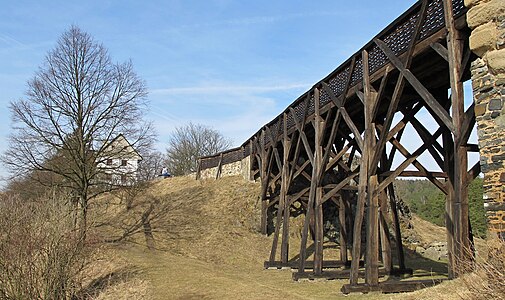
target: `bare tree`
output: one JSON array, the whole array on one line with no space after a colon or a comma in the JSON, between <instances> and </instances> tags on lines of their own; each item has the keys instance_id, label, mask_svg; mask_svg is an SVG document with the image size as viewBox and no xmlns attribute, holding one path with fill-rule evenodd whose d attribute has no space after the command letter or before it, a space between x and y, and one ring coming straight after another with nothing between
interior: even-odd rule
<instances>
[{"instance_id":1,"label":"bare tree","mask_svg":"<svg viewBox=\"0 0 505 300\"><path fill-rule=\"evenodd\" d=\"M72 26L69 30L63 33L54 49L47 54L43 64L28 83L26 99L10 102L10 108L13 120L13 131L10 137L10 147L3 156L3 160L15 175L33 173L48 173L57 178L60 186L70 191L74 201L81 213L81 229L85 234L89 201L104 191L101 175L105 171L97 165L104 164L108 158L120 156L125 149L121 147L111 147L111 141L122 133L137 150L150 144L152 132L151 125L142 121L147 94L145 84L135 73L131 62L121 63L113 63L105 47L79 28Z\"/></svg>"},{"instance_id":2,"label":"bare tree","mask_svg":"<svg viewBox=\"0 0 505 300\"><path fill-rule=\"evenodd\" d=\"M177 127L169 140L169 145L167 149L167 154L166 167L170 170L173 175L185 175L196 171L198 157L212 155L225 150L231 147L231 141L227 139L218 131L200 124L189 123L188 125Z\"/></svg>"},{"instance_id":3,"label":"bare tree","mask_svg":"<svg viewBox=\"0 0 505 300\"><path fill-rule=\"evenodd\" d=\"M142 153L142 160L139 165L138 175L139 181L148 181L153 179L160 175L162 170L164 166L165 157L161 152L154 150L150 150Z\"/></svg>"}]
</instances>

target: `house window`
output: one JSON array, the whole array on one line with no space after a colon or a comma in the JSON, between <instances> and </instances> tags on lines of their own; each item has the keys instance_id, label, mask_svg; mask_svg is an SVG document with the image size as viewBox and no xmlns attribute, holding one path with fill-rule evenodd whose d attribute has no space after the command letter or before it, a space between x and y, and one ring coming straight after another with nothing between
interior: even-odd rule
<instances>
[{"instance_id":1,"label":"house window","mask_svg":"<svg viewBox=\"0 0 505 300\"><path fill-rule=\"evenodd\" d=\"M127 160L122 160L121 162L121 166L127 166Z\"/></svg>"},{"instance_id":2,"label":"house window","mask_svg":"<svg viewBox=\"0 0 505 300\"><path fill-rule=\"evenodd\" d=\"M105 173L105 180L109 182L113 181L112 180L112 174L107 173L106 175Z\"/></svg>"},{"instance_id":3,"label":"house window","mask_svg":"<svg viewBox=\"0 0 505 300\"><path fill-rule=\"evenodd\" d=\"M112 159L107 159L106 164L107 165L112 165Z\"/></svg>"},{"instance_id":4,"label":"house window","mask_svg":"<svg viewBox=\"0 0 505 300\"><path fill-rule=\"evenodd\" d=\"M122 174L121 177L121 183L125 184L127 180L127 178L125 174Z\"/></svg>"}]
</instances>

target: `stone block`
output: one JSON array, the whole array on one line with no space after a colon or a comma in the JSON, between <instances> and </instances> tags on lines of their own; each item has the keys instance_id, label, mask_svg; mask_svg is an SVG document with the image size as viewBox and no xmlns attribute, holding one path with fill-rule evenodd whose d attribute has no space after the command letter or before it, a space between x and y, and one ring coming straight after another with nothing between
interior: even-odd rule
<instances>
[{"instance_id":1,"label":"stone block","mask_svg":"<svg viewBox=\"0 0 505 300\"><path fill-rule=\"evenodd\" d=\"M500 175L500 182L505 182L505 172L502 172Z\"/></svg>"},{"instance_id":2,"label":"stone block","mask_svg":"<svg viewBox=\"0 0 505 300\"><path fill-rule=\"evenodd\" d=\"M492 163L493 162L503 162L505 159L505 154L498 154L500 155L495 155L491 156Z\"/></svg>"},{"instance_id":3,"label":"stone block","mask_svg":"<svg viewBox=\"0 0 505 300\"><path fill-rule=\"evenodd\" d=\"M478 58L471 62L471 66L472 70L474 70L480 68L487 68L487 66L485 62L482 58Z\"/></svg>"},{"instance_id":4,"label":"stone block","mask_svg":"<svg viewBox=\"0 0 505 300\"><path fill-rule=\"evenodd\" d=\"M505 128L505 114L503 112L497 117L496 117L495 121L496 125L500 128ZM496 127L495 130L497 129Z\"/></svg>"},{"instance_id":5,"label":"stone block","mask_svg":"<svg viewBox=\"0 0 505 300\"><path fill-rule=\"evenodd\" d=\"M490 69L491 69L497 73L504 73L505 71L505 49L501 49L499 50L495 50L487 53L486 56L487 61ZM504 3L505 5L505 1L503 1Z\"/></svg>"},{"instance_id":6,"label":"stone block","mask_svg":"<svg viewBox=\"0 0 505 300\"><path fill-rule=\"evenodd\" d=\"M501 0L492 0L488 2L480 4L481 5L472 6L467 13L467 21L469 28L473 29L492 20L496 20L501 15L505 13L505 1Z\"/></svg>"},{"instance_id":7,"label":"stone block","mask_svg":"<svg viewBox=\"0 0 505 300\"><path fill-rule=\"evenodd\" d=\"M468 8L470 8L477 5L482 1L480 0L464 0L464 5Z\"/></svg>"},{"instance_id":8,"label":"stone block","mask_svg":"<svg viewBox=\"0 0 505 300\"><path fill-rule=\"evenodd\" d=\"M486 84L488 85L483 85L483 86L479 88L479 92L485 97L486 97L490 94L493 94L497 91L494 88L494 86L490 84Z\"/></svg>"},{"instance_id":9,"label":"stone block","mask_svg":"<svg viewBox=\"0 0 505 300\"><path fill-rule=\"evenodd\" d=\"M488 109L492 111L498 111L502 109L502 103L501 99L491 99L488 106Z\"/></svg>"},{"instance_id":10,"label":"stone block","mask_svg":"<svg viewBox=\"0 0 505 300\"><path fill-rule=\"evenodd\" d=\"M476 116L481 116L485 114L486 110L486 105L484 104L478 104L477 106L476 104L474 111Z\"/></svg>"},{"instance_id":11,"label":"stone block","mask_svg":"<svg viewBox=\"0 0 505 300\"><path fill-rule=\"evenodd\" d=\"M498 86L504 86L505 84L505 74L498 74L496 77L495 84Z\"/></svg>"},{"instance_id":12,"label":"stone block","mask_svg":"<svg viewBox=\"0 0 505 300\"><path fill-rule=\"evenodd\" d=\"M498 36L498 31L496 23L492 22L489 22L480 26L479 26L472 31L469 41L469 45L471 50L481 58L487 52L496 49L496 43Z\"/></svg>"}]
</instances>

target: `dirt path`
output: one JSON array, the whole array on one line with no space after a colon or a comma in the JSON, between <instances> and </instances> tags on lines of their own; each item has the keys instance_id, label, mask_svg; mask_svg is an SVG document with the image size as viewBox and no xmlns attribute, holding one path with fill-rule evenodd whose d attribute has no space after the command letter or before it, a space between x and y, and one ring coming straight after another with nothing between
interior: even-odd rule
<instances>
[{"instance_id":1,"label":"dirt path","mask_svg":"<svg viewBox=\"0 0 505 300\"><path fill-rule=\"evenodd\" d=\"M337 281L297 282L291 281L291 270L263 270L260 265L256 268L250 268L246 264L241 266L219 265L181 256L159 251L149 252L139 247L131 247L124 253L135 265L139 267L152 285L152 291L153 299L266 299L270 298L291 299L337 299L341 298L354 299L363 299L365 295L357 295L345 296L340 293L340 287L348 281L342 280ZM381 294L380 299L390 299Z\"/></svg>"}]
</instances>

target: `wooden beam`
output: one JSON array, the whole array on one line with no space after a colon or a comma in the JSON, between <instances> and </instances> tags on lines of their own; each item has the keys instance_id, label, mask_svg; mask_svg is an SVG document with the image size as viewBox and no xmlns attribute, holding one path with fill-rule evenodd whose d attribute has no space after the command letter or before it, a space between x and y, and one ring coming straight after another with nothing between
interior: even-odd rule
<instances>
[{"instance_id":1,"label":"wooden beam","mask_svg":"<svg viewBox=\"0 0 505 300\"><path fill-rule=\"evenodd\" d=\"M339 214L338 218L339 220L339 233L340 255L340 259L341 261L346 263L349 261L348 257L347 248L347 244L349 240L348 237L348 231L346 219L347 212L346 208L346 204L344 200L342 195L338 196L339 202L339 206L338 204Z\"/></svg>"},{"instance_id":2,"label":"wooden beam","mask_svg":"<svg viewBox=\"0 0 505 300\"><path fill-rule=\"evenodd\" d=\"M388 206L387 202L388 198L386 191L382 191L379 195L379 223L380 237L380 241L382 256L382 261L385 269L390 272L393 268L392 255L391 249L390 234L388 224L388 220L387 216L388 212Z\"/></svg>"},{"instance_id":3,"label":"wooden beam","mask_svg":"<svg viewBox=\"0 0 505 300\"><path fill-rule=\"evenodd\" d=\"M419 80L412 74L410 70L405 68L403 64L394 54L389 48L386 43L378 39L374 39L374 41L384 53L395 67L397 68L421 97L448 129L452 132L456 131L455 130L452 119L447 112Z\"/></svg>"},{"instance_id":4,"label":"wooden beam","mask_svg":"<svg viewBox=\"0 0 505 300\"><path fill-rule=\"evenodd\" d=\"M303 189L293 196L291 196L289 201L290 205L291 205L296 201L308 193L310 189L309 187Z\"/></svg>"},{"instance_id":5,"label":"wooden beam","mask_svg":"<svg viewBox=\"0 0 505 300\"><path fill-rule=\"evenodd\" d=\"M429 145L429 144L426 143L421 146L413 153L394 171L383 181L379 184L378 190L377 192L381 191L394 181L395 178L402 172L411 164L426 150ZM439 128L435 133L433 137L434 137L435 140L442 132L443 131Z\"/></svg>"},{"instance_id":6,"label":"wooden beam","mask_svg":"<svg viewBox=\"0 0 505 300\"><path fill-rule=\"evenodd\" d=\"M349 182L357 176L360 174L358 173L354 173L349 176L345 178L341 181L331 190L325 193L326 194L322 197L321 202L325 202L342 190Z\"/></svg>"},{"instance_id":7,"label":"wooden beam","mask_svg":"<svg viewBox=\"0 0 505 300\"><path fill-rule=\"evenodd\" d=\"M438 42L436 42L431 44L430 43L430 47L434 50L443 58L447 61L449 61L448 54L448 50L442 45Z\"/></svg>"},{"instance_id":8,"label":"wooden beam","mask_svg":"<svg viewBox=\"0 0 505 300\"><path fill-rule=\"evenodd\" d=\"M312 165L314 165L314 157L307 138L303 130L302 125L295 119L297 118L293 118L295 122L295 124L298 130L300 137L301 138L306 151L306 153ZM293 108L289 107L289 109L292 114L292 115L296 115L296 114Z\"/></svg>"},{"instance_id":9,"label":"wooden beam","mask_svg":"<svg viewBox=\"0 0 505 300\"><path fill-rule=\"evenodd\" d=\"M453 183L454 193L449 194L452 207L454 230L454 263L449 266L453 270L452 274L456 277L468 271L474 260L473 247L470 237L470 232L468 224L469 215L468 208L468 198L467 169L468 163L467 148L462 145L466 143L466 133L469 137L469 125L465 128L464 92L463 83L461 79L464 40L464 36L455 26L453 12L453 1L443 1L445 24L448 31L447 39L447 43L449 62L449 77L451 92L453 130L454 142L454 159L451 167L454 169L453 177L449 176Z\"/></svg>"},{"instance_id":10,"label":"wooden beam","mask_svg":"<svg viewBox=\"0 0 505 300\"><path fill-rule=\"evenodd\" d=\"M353 144L354 143L347 143L339 152L337 155L331 158L326 166L325 171L327 171L334 167L337 163L345 154L350 148Z\"/></svg>"},{"instance_id":11,"label":"wooden beam","mask_svg":"<svg viewBox=\"0 0 505 300\"><path fill-rule=\"evenodd\" d=\"M405 75L400 68L407 69L409 68L412 60L416 42L421 31L422 25L427 13L428 4L428 0L422 0L419 16L416 20L416 24L407 49L404 63L397 57L393 53L386 44L378 39L374 39L375 42L393 64L400 72L398 80L395 87L391 101L390 101L385 121L383 126L384 130L381 134L374 150L374 154L372 154L372 160L369 166L371 174L375 173L379 161L387 141L386 137L391 125L405 86L405 81L404 79ZM368 84L370 86L369 81Z\"/></svg>"},{"instance_id":12,"label":"wooden beam","mask_svg":"<svg viewBox=\"0 0 505 300\"><path fill-rule=\"evenodd\" d=\"M367 213L367 224L366 228L367 238L366 242L365 281L368 285L378 285L379 275L378 255L379 253L379 217L378 194L376 192L378 184L378 179L376 175L372 175L369 180L369 190L367 202L368 202Z\"/></svg>"},{"instance_id":13,"label":"wooden beam","mask_svg":"<svg viewBox=\"0 0 505 300\"><path fill-rule=\"evenodd\" d=\"M444 167L444 163L443 159L440 155L440 152L437 152L437 148L439 151L444 149L443 148L438 142L438 141L431 139L432 135L430 133L422 123L418 121L414 116L411 121L412 125L423 141L424 143L429 142L427 143L431 143L431 145L428 149L428 150L441 169L445 168Z\"/></svg>"},{"instance_id":14,"label":"wooden beam","mask_svg":"<svg viewBox=\"0 0 505 300\"><path fill-rule=\"evenodd\" d=\"M390 184L387 188L388 188L388 192L391 210L393 217L394 230L396 242L396 246L397 254L399 269L401 270L405 270L405 259L402 241L402 237L401 233L400 224L396 202L396 195L394 185Z\"/></svg>"},{"instance_id":15,"label":"wooden beam","mask_svg":"<svg viewBox=\"0 0 505 300\"><path fill-rule=\"evenodd\" d=\"M380 102L385 92L389 77L390 77L390 73L391 67L388 65L382 78L380 83L379 90L377 93L376 98L374 101L374 106L371 113L372 117L372 119L375 119L377 115L378 109L380 105Z\"/></svg>"},{"instance_id":16,"label":"wooden beam","mask_svg":"<svg viewBox=\"0 0 505 300\"><path fill-rule=\"evenodd\" d=\"M283 135L282 139L283 149L283 160L281 182L281 201L284 205L283 212L282 234L281 245L281 262L287 263L289 256L289 229L290 207L288 196L287 196L289 188L291 184L290 171L290 164L289 160L291 149L291 141L288 136L287 131L287 113L283 113Z\"/></svg>"},{"instance_id":17,"label":"wooden beam","mask_svg":"<svg viewBox=\"0 0 505 300\"><path fill-rule=\"evenodd\" d=\"M307 172L305 172L305 168L310 164L310 161L306 160L302 165L303 166L298 167L296 172L294 174L292 178L294 179L298 177L300 174L304 176L309 182L311 179L310 174L309 176Z\"/></svg>"},{"instance_id":18,"label":"wooden beam","mask_svg":"<svg viewBox=\"0 0 505 300\"><path fill-rule=\"evenodd\" d=\"M223 153L221 153L219 158L219 162L217 168L215 178L216 180L220 178L222 169Z\"/></svg>"},{"instance_id":19,"label":"wooden beam","mask_svg":"<svg viewBox=\"0 0 505 300\"><path fill-rule=\"evenodd\" d=\"M479 161L474 164L474 165L468 172L466 182L468 186L476 177L478 177L481 172L481 166Z\"/></svg>"},{"instance_id":20,"label":"wooden beam","mask_svg":"<svg viewBox=\"0 0 505 300\"><path fill-rule=\"evenodd\" d=\"M339 109L340 113L344 119L345 122L353 134L359 148L363 151L363 146L364 148L363 142L364 144L363 139L361 136L361 134L354 123L344 107L340 108Z\"/></svg>"},{"instance_id":21,"label":"wooden beam","mask_svg":"<svg viewBox=\"0 0 505 300\"><path fill-rule=\"evenodd\" d=\"M461 133L460 138L458 142L458 146L462 146L462 145L467 143L472 132L474 128L476 120L474 111L475 105L475 103L472 103L471 105L464 114L463 119L461 126Z\"/></svg>"},{"instance_id":22,"label":"wooden beam","mask_svg":"<svg viewBox=\"0 0 505 300\"><path fill-rule=\"evenodd\" d=\"M311 157L312 169L311 183L309 193L309 199L307 207L306 217L302 231L302 237L300 247L300 263L298 272L304 274L306 258L306 250L309 226L312 215L314 213L316 232L315 240L314 268L314 272L320 274L322 271L322 237L319 231L323 229L318 227L322 221L322 209L320 201L321 192L318 188L319 178L317 178L320 173L319 168L321 168L322 151L321 142L322 138L320 135L322 131L320 126L323 122L319 114L319 91L316 87L314 93L315 113L314 117L315 121L314 154L310 151L310 146L307 140L303 140L304 133L299 130L306 148L307 154Z\"/></svg>"},{"instance_id":23,"label":"wooden beam","mask_svg":"<svg viewBox=\"0 0 505 300\"><path fill-rule=\"evenodd\" d=\"M403 171L397 176L400 177L423 177L425 178L429 177L442 178L447 178L448 176L445 172L425 171ZM393 172L391 171L387 171L379 174L380 177L386 177L390 176Z\"/></svg>"}]
</instances>

